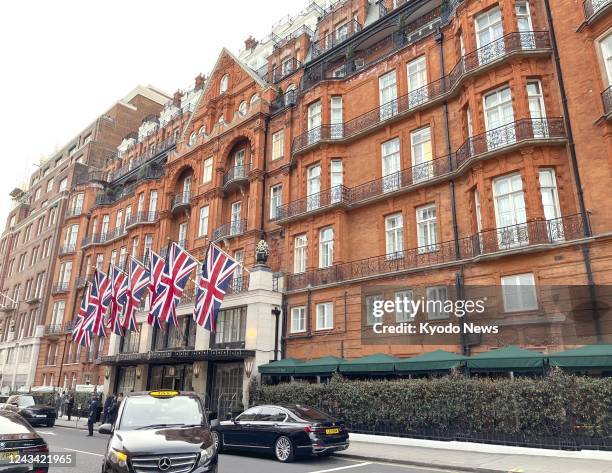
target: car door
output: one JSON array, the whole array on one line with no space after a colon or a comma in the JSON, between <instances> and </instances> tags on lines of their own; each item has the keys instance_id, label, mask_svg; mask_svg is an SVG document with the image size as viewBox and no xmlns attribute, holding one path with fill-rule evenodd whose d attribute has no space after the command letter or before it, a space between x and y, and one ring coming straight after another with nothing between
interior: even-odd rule
<instances>
[{"instance_id":1,"label":"car door","mask_svg":"<svg viewBox=\"0 0 612 473\"><path fill-rule=\"evenodd\" d=\"M224 445L233 446L248 446L251 439L250 432L251 426L260 410L260 407L254 407L249 409L248 409L238 416L237 416L235 420L224 423L222 428Z\"/></svg>"},{"instance_id":2,"label":"car door","mask_svg":"<svg viewBox=\"0 0 612 473\"><path fill-rule=\"evenodd\" d=\"M252 440L254 448L273 448L275 440L279 434L282 434L284 430L284 422L288 417L282 408L274 406L262 406L262 407L255 420L251 425Z\"/></svg>"}]
</instances>

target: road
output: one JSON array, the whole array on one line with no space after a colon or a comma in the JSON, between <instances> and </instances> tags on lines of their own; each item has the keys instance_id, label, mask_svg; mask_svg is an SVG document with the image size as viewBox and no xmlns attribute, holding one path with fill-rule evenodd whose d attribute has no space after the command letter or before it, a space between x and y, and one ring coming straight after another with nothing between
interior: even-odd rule
<instances>
[{"instance_id":1,"label":"road","mask_svg":"<svg viewBox=\"0 0 612 473\"><path fill-rule=\"evenodd\" d=\"M222 454L219 460L219 473L233 473L244 471L251 473L357 473L453 473L448 471L410 467L347 459L336 457L304 459L288 464L282 464L266 456L246 456L231 454ZM100 473L102 459L107 445L108 437L96 433L93 437L86 437L86 431L78 429L57 426L53 428L38 428L37 430L48 442L51 453L75 452L76 456L76 465L74 469L65 467L50 467L50 473Z\"/></svg>"}]
</instances>

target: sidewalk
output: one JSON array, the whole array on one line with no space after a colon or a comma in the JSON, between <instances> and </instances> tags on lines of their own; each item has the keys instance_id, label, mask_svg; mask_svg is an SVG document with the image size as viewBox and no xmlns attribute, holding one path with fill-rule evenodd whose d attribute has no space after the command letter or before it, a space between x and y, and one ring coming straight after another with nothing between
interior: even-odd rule
<instances>
[{"instance_id":1,"label":"sidewalk","mask_svg":"<svg viewBox=\"0 0 612 473\"><path fill-rule=\"evenodd\" d=\"M336 453L338 457L347 457L366 460L406 464L417 466L437 467L454 471L484 473L506 473L510 472L525 473L612 473L612 452L588 451L565 451L503 446L462 442L445 442L355 434L351 434L351 446L345 451Z\"/></svg>"},{"instance_id":2,"label":"sidewalk","mask_svg":"<svg viewBox=\"0 0 612 473\"><path fill-rule=\"evenodd\" d=\"M55 424L57 426L65 427L82 429L83 430L87 430L87 418L83 417L80 418L72 416L70 421L67 420L67 416L57 417ZM95 431L99 425L100 424L95 424Z\"/></svg>"}]
</instances>

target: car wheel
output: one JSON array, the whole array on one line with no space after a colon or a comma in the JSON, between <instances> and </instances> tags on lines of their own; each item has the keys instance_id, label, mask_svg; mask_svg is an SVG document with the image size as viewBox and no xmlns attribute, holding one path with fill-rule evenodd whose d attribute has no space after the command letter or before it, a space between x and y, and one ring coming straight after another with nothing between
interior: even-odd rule
<instances>
[{"instance_id":1,"label":"car wheel","mask_svg":"<svg viewBox=\"0 0 612 473\"><path fill-rule=\"evenodd\" d=\"M283 462L289 462L293 461L294 457L294 449L292 441L286 436L280 436L276 441L274 449L275 456L278 461Z\"/></svg>"},{"instance_id":2,"label":"car wheel","mask_svg":"<svg viewBox=\"0 0 612 473\"><path fill-rule=\"evenodd\" d=\"M49 427L53 427L55 424L55 420L50 420L52 421L49 421L45 424Z\"/></svg>"},{"instance_id":3,"label":"car wheel","mask_svg":"<svg viewBox=\"0 0 612 473\"><path fill-rule=\"evenodd\" d=\"M222 452L223 448L222 434L216 431L212 431L211 433L215 447L217 452L220 453Z\"/></svg>"}]
</instances>

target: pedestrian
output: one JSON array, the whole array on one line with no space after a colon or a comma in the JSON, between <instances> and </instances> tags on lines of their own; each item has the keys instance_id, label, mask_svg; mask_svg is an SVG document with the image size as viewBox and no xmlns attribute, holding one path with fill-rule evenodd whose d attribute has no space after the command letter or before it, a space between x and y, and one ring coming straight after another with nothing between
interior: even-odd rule
<instances>
[{"instance_id":1,"label":"pedestrian","mask_svg":"<svg viewBox=\"0 0 612 473\"><path fill-rule=\"evenodd\" d=\"M100 404L99 397L95 391L90 398L88 409L88 436L93 436L93 432L94 424L96 420Z\"/></svg>"},{"instance_id":2,"label":"pedestrian","mask_svg":"<svg viewBox=\"0 0 612 473\"><path fill-rule=\"evenodd\" d=\"M59 392L55 391L54 394L54 404L56 416L57 417L59 413L60 405L60 397Z\"/></svg>"},{"instance_id":3,"label":"pedestrian","mask_svg":"<svg viewBox=\"0 0 612 473\"><path fill-rule=\"evenodd\" d=\"M67 397L66 404L66 408L68 420L69 422L71 419L72 411L73 409L75 400L74 399L74 393L70 392Z\"/></svg>"},{"instance_id":4,"label":"pedestrian","mask_svg":"<svg viewBox=\"0 0 612 473\"><path fill-rule=\"evenodd\" d=\"M117 418L119 408L121 403L123 399L123 393L119 393L119 397L115 398L113 403L110 409L109 410L109 415L107 419L107 422L111 424L111 425L114 424Z\"/></svg>"},{"instance_id":5,"label":"pedestrian","mask_svg":"<svg viewBox=\"0 0 612 473\"><path fill-rule=\"evenodd\" d=\"M60 399L60 403L58 417L62 417L65 413L66 407L66 392L65 390L61 392Z\"/></svg>"},{"instance_id":6,"label":"pedestrian","mask_svg":"<svg viewBox=\"0 0 612 473\"><path fill-rule=\"evenodd\" d=\"M109 422L109 411L113 405L115 401L115 396L111 393L109 393L104 403L103 407L102 416L100 422L103 423Z\"/></svg>"}]
</instances>

